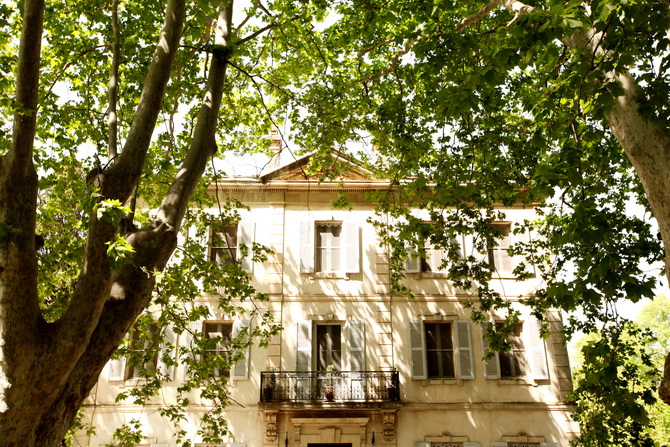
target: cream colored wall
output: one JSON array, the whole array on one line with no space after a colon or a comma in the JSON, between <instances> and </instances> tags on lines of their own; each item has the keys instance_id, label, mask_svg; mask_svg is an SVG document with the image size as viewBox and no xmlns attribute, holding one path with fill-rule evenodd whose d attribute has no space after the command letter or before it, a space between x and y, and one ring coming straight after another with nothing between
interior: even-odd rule
<instances>
[{"instance_id":1,"label":"cream colored wall","mask_svg":"<svg viewBox=\"0 0 670 447\"><path fill-rule=\"evenodd\" d=\"M486 380L483 375L482 348L479 327L471 326L475 373L475 380L412 380L410 372L409 321L413 319L469 319L469 311L461 304L469 295L454 289L444 278L409 275L404 283L418 294L414 302L399 296L389 296L387 257L373 226L366 222L373 212L372 207L362 201L362 193L353 193L354 207L352 211L331 209L335 193L313 192L256 192L250 186L247 190L228 192L252 209L240 212L243 221L256 221L255 241L274 250L267 263L254 265L252 283L258 290L269 294L270 301L260 305L271 310L284 329L281 335L274 338L267 349L251 347L249 380L231 382L231 396L235 401L226 410L234 438L230 442L245 442L248 447L265 445L263 412L258 409L261 372L275 366L283 370L295 370L297 323L302 320L341 322L360 319L366 323L366 369L371 370L389 370L396 366L400 373L402 405L396 416L395 440L387 442L382 437L382 419L379 411L368 411L370 420L363 430L368 443L373 429L377 434L377 446L413 446L413 442L451 438L481 442L482 447L520 433L544 435L547 440L567 446L569 437L577 430L568 418L564 402L570 386L567 352L559 336L553 335L546 343L551 380L541 383L518 380ZM357 222L361 229L361 273L339 278L321 278L317 275L299 273L300 221L332 220ZM111 441L109 428L138 415L158 442L168 442L173 429L156 415L157 405L142 409L126 403L114 404L117 393L133 383L110 383L104 370L97 388L88 401L87 418L100 428L91 442L92 446ZM513 300L538 286L539 278L523 282L501 279L494 282L494 289ZM194 435L200 417L210 407L194 392L188 420L182 427ZM185 371L180 366L174 383L166 386L154 403L171 402ZM533 218L534 210L511 208L506 210L507 220L516 221ZM197 302L209 305L216 318L224 319L226 315L217 315L215 297L201 297ZM277 445L283 445L283 430L292 429L285 418L280 423ZM561 330L560 318L551 317L549 327L556 334Z\"/></svg>"}]
</instances>

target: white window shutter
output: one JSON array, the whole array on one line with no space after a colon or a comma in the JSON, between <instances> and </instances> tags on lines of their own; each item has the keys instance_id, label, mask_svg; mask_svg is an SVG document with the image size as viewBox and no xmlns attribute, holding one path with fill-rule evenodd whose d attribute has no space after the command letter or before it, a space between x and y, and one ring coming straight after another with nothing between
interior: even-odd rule
<instances>
[{"instance_id":1,"label":"white window shutter","mask_svg":"<svg viewBox=\"0 0 670 447\"><path fill-rule=\"evenodd\" d=\"M194 340L193 333L198 334L202 332L203 328L203 322L199 320L200 321L190 321L187 326L187 328L184 333L184 349L190 352L193 348ZM181 349L179 355L180 359L179 363L184 365L181 369L183 373L179 374L182 380L186 380L186 373L189 367L181 361L181 358L184 354Z\"/></svg>"},{"instance_id":2,"label":"white window shutter","mask_svg":"<svg viewBox=\"0 0 670 447\"><path fill-rule=\"evenodd\" d=\"M296 364L296 371L311 371L312 347L312 321L301 321L297 323Z\"/></svg>"},{"instance_id":3,"label":"white window shutter","mask_svg":"<svg viewBox=\"0 0 670 447\"><path fill-rule=\"evenodd\" d=\"M109 360L109 374L108 379L111 381L123 381L125 378L126 360L125 356L123 357L117 358Z\"/></svg>"},{"instance_id":4,"label":"white window shutter","mask_svg":"<svg viewBox=\"0 0 670 447\"><path fill-rule=\"evenodd\" d=\"M444 256L444 251L439 248L431 248L426 249L426 255L427 259L426 260L431 272L438 272L442 271L441 266Z\"/></svg>"},{"instance_id":5,"label":"white window shutter","mask_svg":"<svg viewBox=\"0 0 670 447\"><path fill-rule=\"evenodd\" d=\"M172 381L174 378L174 366L165 364L165 362L161 359L165 356L169 356L174 358L175 354L176 336L173 325L169 324L165 329L162 342L158 354L158 361L157 366L160 373L166 376Z\"/></svg>"},{"instance_id":6,"label":"white window shutter","mask_svg":"<svg viewBox=\"0 0 670 447\"><path fill-rule=\"evenodd\" d=\"M471 337L470 322L467 320L459 320L455 322L456 328L456 337L458 352L458 356L459 378L464 379L474 379L474 372L472 346Z\"/></svg>"},{"instance_id":7,"label":"white window shutter","mask_svg":"<svg viewBox=\"0 0 670 447\"><path fill-rule=\"evenodd\" d=\"M314 223L310 221L304 221L300 223L300 273L314 273L315 252L314 254L315 247L314 246L315 242Z\"/></svg>"},{"instance_id":8,"label":"white window shutter","mask_svg":"<svg viewBox=\"0 0 670 447\"><path fill-rule=\"evenodd\" d=\"M238 236L236 259L240 260L242 268L248 273L253 273L253 267L254 267L252 250L255 239L255 222L239 222L237 229L238 233L237 238ZM241 248L245 244L247 253L246 256L242 257Z\"/></svg>"},{"instance_id":9,"label":"white window shutter","mask_svg":"<svg viewBox=\"0 0 670 447\"><path fill-rule=\"evenodd\" d=\"M532 370L534 380L549 380L549 373L545 345L545 340L540 335L541 322L536 317L530 317L526 323L527 341L528 347L526 351Z\"/></svg>"},{"instance_id":10,"label":"white window shutter","mask_svg":"<svg viewBox=\"0 0 670 447\"><path fill-rule=\"evenodd\" d=\"M480 442L466 441L464 442L463 443L463 447L481 447L481 443Z\"/></svg>"},{"instance_id":11,"label":"white window shutter","mask_svg":"<svg viewBox=\"0 0 670 447\"><path fill-rule=\"evenodd\" d=\"M345 257L341 265L345 265L345 273L360 273L361 270L360 265L360 234L358 225L356 223L347 221L348 222L343 222L344 244L343 254Z\"/></svg>"},{"instance_id":12,"label":"white window shutter","mask_svg":"<svg viewBox=\"0 0 670 447\"><path fill-rule=\"evenodd\" d=\"M366 371L365 344L365 322L358 320L352 320L348 322L349 347L350 355L350 371Z\"/></svg>"},{"instance_id":13,"label":"white window shutter","mask_svg":"<svg viewBox=\"0 0 670 447\"><path fill-rule=\"evenodd\" d=\"M500 369L498 352L494 352L494 356L489 360L484 361L484 373L486 379L500 379ZM481 326L481 334L483 350L483 354L486 355L489 343L485 336L487 326L486 324ZM493 323L488 323L489 326Z\"/></svg>"},{"instance_id":14,"label":"white window shutter","mask_svg":"<svg viewBox=\"0 0 670 447\"><path fill-rule=\"evenodd\" d=\"M409 336L411 353L410 353L412 377L414 379L427 379L426 366L425 345L423 321L419 320L411 320L409 323Z\"/></svg>"},{"instance_id":15,"label":"white window shutter","mask_svg":"<svg viewBox=\"0 0 670 447\"><path fill-rule=\"evenodd\" d=\"M231 378L234 380L247 380L249 377L249 347L247 346L243 352L244 357L231 368ZM243 328L249 328L250 324L250 320L236 320L233 322L232 335L233 339L239 335ZM248 341L248 334L244 339Z\"/></svg>"},{"instance_id":16,"label":"white window shutter","mask_svg":"<svg viewBox=\"0 0 670 447\"><path fill-rule=\"evenodd\" d=\"M416 249L413 247L408 250L408 256L405 262L405 269L406 273L419 273L421 270L421 261L419 257Z\"/></svg>"}]
</instances>

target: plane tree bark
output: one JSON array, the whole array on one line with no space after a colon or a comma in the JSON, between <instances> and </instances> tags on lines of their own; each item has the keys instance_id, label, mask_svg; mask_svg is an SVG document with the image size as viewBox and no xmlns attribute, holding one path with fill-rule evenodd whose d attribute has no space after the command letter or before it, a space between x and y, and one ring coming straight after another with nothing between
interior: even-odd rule
<instances>
[{"instance_id":1,"label":"plane tree bark","mask_svg":"<svg viewBox=\"0 0 670 447\"><path fill-rule=\"evenodd\" d=\"M226 47L231 40L232 0L220 7L215 44L220 50L212 53L207 83L195 132L185 159L154 220L141 229L118 224L104 214L91 213L83 265L68 308L58 320L48 323L42 316L38 301L35 234L37 188L37 174L33 163L44 0L27 0L24 7L16 92L16 112L10 149L0 160L0 338L0 446L59 446L87 394L95 384L101 371L137 317L149 304L155 282L154 272L163 269L177 245L177 235L192 194L216 148L214 136L228 64ZM147 73L138 106L123 149L108 167L95 170L88 175L89 183L100 191L101 200L126 201L138 184L179 45L186 13L185 0L170 0L166 6L164 24ZM135 252L132 262L113 269L107 256L108 244L119 231Z\"/></svg>"}]
</instances>

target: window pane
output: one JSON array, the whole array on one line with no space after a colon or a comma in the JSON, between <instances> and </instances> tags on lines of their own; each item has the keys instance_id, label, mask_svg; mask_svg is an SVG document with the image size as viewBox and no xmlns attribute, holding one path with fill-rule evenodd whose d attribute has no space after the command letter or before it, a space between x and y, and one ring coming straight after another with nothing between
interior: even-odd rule
<instances>
[{"instance_id":1,"label":"window pane","mask_svg":"<svg viewBox=\"0 0 670 447\"><path fill-rule=\"evenodd\" d=\"M341 270L341 246L342 240L341 235L342 227L341 223L321 223L316 225L316 270L320 272L335 272Z\"/></svg>"},{"instance_id":2,"label":"window pane","mask_svg":"<svg viewBox=\"0 0 670 447\"><path fill-rule=\"evenodd\" d=\"M210 242L210 260L214 261L220 264L225 264L234 263L236 260L236 254L238 242L237 239L237 225L230 226L216 225L212 231L212 238Z\"/></svg>"},{"instance_id":3,"label":"window pane","mask_svg":"<svg viewBox=\"0 0 670 447\"><path fill-rule=\"evenodd\" d=\"M430 378L455 378L454 357L451 323L424 323L425 333L427 369L427 376Z\"/></svg>"}]
</instances>

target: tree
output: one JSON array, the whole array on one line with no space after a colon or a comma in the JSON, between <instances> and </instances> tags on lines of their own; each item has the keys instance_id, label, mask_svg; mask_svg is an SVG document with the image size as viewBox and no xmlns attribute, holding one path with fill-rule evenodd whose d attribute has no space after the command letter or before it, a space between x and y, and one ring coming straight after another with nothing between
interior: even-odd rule
<instances>
[{"instance_id":1,"label":"tree","mask_svg":"<svg viewBox=\"0 0 670 447\"><path fill-rule=\"evenodd\" d=\"M189 256L199 251L192 240L179 249L192 268L164 270L178 243L177 236L184 224L209 219L189 210L189 203L208 200L204 185L217 177L211 168L205 183L200 183L210 160L218 149L263 147L263 136L282 109L277 99L288 70L308 45L302 39L314 18L313 4L278 3L274 12L258 2L248 5L245 20L233 27L233 0L216 5L201 1L135 2L92 2L22 0L22 17L12 4L0 5L0 99L0 319L0 446L59 446L86 395L138 316L153 302L165 307L158 328L165 329L169 315L175 318L175 330L186 330L185 324L203 309L181 314L168 298L196 292L184 272L196 269L206 291L224 286L224 306L234 306L233 299L257 298L238 264L223 273L223 282L211 279L214 267ZM267 337L274 329L263 325L258 333L245 333L238 347L250 342L247 336ZM235 221L234 205L221 204L223 221ZM134 207L138 196L155 212L148 214ZM310 73L293 69L293 81ZM172 409L165 409L168 416L179 417ZM161 380L152 380L148 385L158 387ZM208 419L217 428L214 412Z\"/></svg>"},{"instance_id":2,"label":"tree","mask_svg":"<svg viewBox=\"0 0 670 447\"><path fill-rule=\"evenodd\" d=\"M654 300L642 308L638 317L637 321L640 327L650 331L656 340L647 347L651 355L652 361L657 371L663 371L664 359L666 353L670 351L670 329L667 323L670 317L670 299L664 295L657 295ZM667 445L670 441L670 407L659 402L656 402L649 411L652 422L650 432L653 439L660 445Z\"/></svg>"},{"instance_id":3,"label":"tree","mask_svg":"<svg viewBox=\"0 0 670 447\"><path fill-rule=\"evenodd\" d=\"M518 275L539 274L546 283L527 303L539 314L548 306L570 311L580 308L585 318L572 317L568 330L590 331L597 322L615 322L614 302L621 299L637 300L652 296L657 276L641 267L664 259L667 278L670 255L670 221L668 193L670 59L668 50L670 22L669 2L604 0L589 2L491 0L479 4L438 1L352 1L339 3L335 8L341 18L320 36L320 43L334 55L320 87L305 94L308 112L293 117L298 126L321 122L320 137L332 147L351 139L367 140L376 147L378 170L392 180L396 189L376 195L380 214L389 214L393 225L379 227L393 251L394 280L397 293L410 293L402 287L402 264L410 247L420 246L426 239L449 254L443 264L449 268L452 281L478 298L476 320L493 308L510 308L502 295L489 286L497 277L478 256L500 237L489 224L505 218L495 207L545 204L543 218L518 230L538 236L532 243L518 243L510 251L526 255L528 262L517 270ZM476 250L464 259L458 258L457 235L473 237ZM429 223L413 216L409 203L430 211ZM660 395L668 403L670 370L667 365ZM337 100L339 112L323 106ZM658 239L651 223L650 211L658 226ZM299 134L312 138L307 127Z\"/></svg>"},{"instance_id":4,"label":"tree","mask_svg":"<svg viewBox=\"0 0 670 447\"><path fill-rule=\"evenodd\" d=\"M440 0L369 0L251 3L240 26L232 27L230 1L215 10L206 2L76 2L59 0L45 9L44 0L24 0L22 18L6 5L0 6L0 82L3 123L0 129L0 332L2 340L0 418L0 445L58 445L102 368L151 299L157 276L174 250L190 203L206 200L198 185L215 150L262 147L261 138L280 113L289 117L295 129L295 142L306 149L342 147L352 140L374 143L378 175L390 178L393 188L375 197L380 211L393 217L393 226L379 226L391 247L396 291L403 293L401 264L409 249L428 239L450 255L444 261L455 284L477 296L475 319L508 302L490 284L497 276L475 253L459 259L453 235L471 236L479 253L501 237L489 223L501 218L496 205L547 203L544 218L523 228L543 237L510 248L530 261L516 271L520 275L540 274L547 285L526 301L540 317L543 308L582 309L585 319L572 319L572 329L589 328L597 321L612 322L612 301L651 296L655 278L639 266L662 258L663 250L645 216L625 213L631 201L654 213L669 263L670 220L665 180L668 176L668 34L670 17L668 1L523 2L494 0L483 6ZM430 223L412 217L406 204L418 204L430 212ZM131 207L138 195L157 213L146 216ZM87 160L80 151L84 142L95 148ZM70 96L57 92L65 84L74 92ZM12 51L20 34L19 57ZM206 180L215 178L215 164Z\"/></svg>"}]
</instances>

